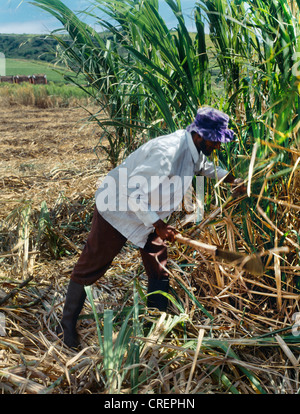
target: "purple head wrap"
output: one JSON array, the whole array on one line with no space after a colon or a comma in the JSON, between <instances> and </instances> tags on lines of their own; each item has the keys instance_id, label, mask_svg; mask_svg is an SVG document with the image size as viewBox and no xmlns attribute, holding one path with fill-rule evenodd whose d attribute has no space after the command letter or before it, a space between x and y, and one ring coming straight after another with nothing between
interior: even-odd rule
<instances>
[{"instance_id":1,"label":"purple head wrap","mask_svg":"<svg viewBox=\"0 0 300 414\"><path fill-rule=\"evenodd\" d=\"M187 131L191 133L194 131L198 133L206 140L225 143L233 140L234 134L232 130L228 129L228 125L229 117L228 115L216 109L209 107L199 108L194 122L187 127Z\"/></svg>"}]
</instances>

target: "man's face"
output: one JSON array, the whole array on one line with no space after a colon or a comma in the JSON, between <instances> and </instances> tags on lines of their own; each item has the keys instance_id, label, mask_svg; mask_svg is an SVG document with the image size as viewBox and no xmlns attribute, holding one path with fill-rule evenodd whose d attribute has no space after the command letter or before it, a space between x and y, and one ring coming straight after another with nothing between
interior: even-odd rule
<instances>
[{"instance_id":1,"label":"man's face","mask_svg":"<svg viewBox=\"0 0 300 414\"><path fill-rule=\"evenodd\" d=\"M219 142L215 142L206 140L198 134L195 134L195 136L193 138L195 145L199 153L200 151L206 156L210 156L214 150L216 150L220 149L221 143Z\"/></svg>"}]
</instances>

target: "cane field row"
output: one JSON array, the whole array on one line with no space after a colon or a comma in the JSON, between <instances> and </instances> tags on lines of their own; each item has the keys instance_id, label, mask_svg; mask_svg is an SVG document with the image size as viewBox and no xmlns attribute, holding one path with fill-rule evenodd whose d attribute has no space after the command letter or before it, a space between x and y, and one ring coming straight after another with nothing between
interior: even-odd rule
<instances>
[{"instance_id":1,"label":"cane field row","mask_svg":"<svg viewBox=\"0 0 300 414\"><path fill-rule=\"evenodd\" d=\"M53 82L61 84L65 83L63 77L62 72L63 74L63 68L55 66L55 65L50 63L36 60L24 59L17 59L5 58L6 69L6 73L8 76L13 75L13 76L20 75L28 76L36 74L46 74L48 82Z\"/></svg>"},{"instance_id":2,"label":"cane field row","mask_svg":"<svg viewBox=\"0 0 300 414\"><path fill-rule=\"evenodd\" d=\"M78 86L66 81L64 76L70 75L70 72L64 67L42 61L26 59L16 59L6 58L5 63L6 75L11 76L23 75L27 76L39 74L44 74L47 78L47 85L35 85L25 82L21 84L12 84L5 82L0 82L0 99L2 105L12 105L16 104L34 106L38 108L46 108L65 107L88 103L89 99L86 92L79 88Z\"/></svg>"},{"instance_id":3,"label":"cane field row","mask_svg":"<svg viewBox=\"0 0 300 414\"><path fill-rule=\"evenodd\" d=\"M0 101L2 106L20 105L33 106L39 108L47 108L66 107L82 105L86 105L90 103L90 99L85 92L76 86L68 84L61 85L51 82L45 85L35 85L25 82L18 84L10 84L2 82L4 83L0 83Z\"/></svg>"}]
</instances>

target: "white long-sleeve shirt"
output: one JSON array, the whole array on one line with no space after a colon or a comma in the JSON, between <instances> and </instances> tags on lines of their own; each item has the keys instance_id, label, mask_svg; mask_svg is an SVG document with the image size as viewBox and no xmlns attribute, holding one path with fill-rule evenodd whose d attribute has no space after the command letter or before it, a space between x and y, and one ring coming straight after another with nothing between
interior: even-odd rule
<instances>
[{"instance_id":1,"label":"white long-sleeve shirt","mask_svg":"<svg viewBox=\"0 0 300 414\"><path fill-rule=\"evenodd\" d=\"M210 178L222 179L229 172L219 167L215 167L213 163L209 162L203 153L198 151L193 141L191 134L185 130L180 130L173 133L150 140L128 156L119 166L109 172L96 192L96 205L99 212L103 217L107 221L130 241L136 245L143 248L146 243L148 236L154 229L153 225L157 220L166 218L179 206L195 175L203 175Z\"/></svg>"}]
</instances>

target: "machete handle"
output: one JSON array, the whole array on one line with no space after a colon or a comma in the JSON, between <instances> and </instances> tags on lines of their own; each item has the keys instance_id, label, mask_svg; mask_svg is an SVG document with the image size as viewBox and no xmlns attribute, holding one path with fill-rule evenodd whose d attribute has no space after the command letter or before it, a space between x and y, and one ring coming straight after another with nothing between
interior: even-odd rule
<instances>
[{"instance_id":1,"label":"machete handle","mask_svg":"<svg viewBox=\"0 0 300 414\"><path fill-rule=\"evenodd\" d=\"M204 250L214 256L216 256L217 250L217 246L207 244L188 238L183 236L179 233L176 233L175 238L175 240L183 244L188 245L197 249Z\"/></svg>"}]
</instances>

